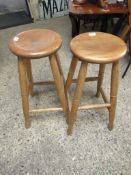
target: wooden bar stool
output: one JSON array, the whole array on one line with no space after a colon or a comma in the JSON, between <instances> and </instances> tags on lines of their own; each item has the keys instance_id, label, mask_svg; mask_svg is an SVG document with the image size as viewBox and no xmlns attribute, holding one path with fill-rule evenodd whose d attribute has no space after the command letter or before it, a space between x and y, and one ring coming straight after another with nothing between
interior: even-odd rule
<instances>
[{"instance_id":1,"label":"wooden bar stool","mask_svg":"<svg viewBox=\"0 0 131 175\"><path fill-rule=\"evenodd\" d=\"M10 40L9 47L12 52L17 56L18 56L18 63L19 79L20 83L22 100L23 110L25 121L25 126L27 129L30 125L30 120L29 113L32 112L40 112L57 111L61 111L63 110L65 118L67 120L69 108L68 110L68 103L66 93L64 87L64 78L57 51L61 47L62 43L62 39L61 39L60 35L53 31L45 29L35 29L26 31L20 33ZM33 97L34 93L33 90L33 86L37 84L41 84L43 83L48 84L55 83L57 90L58 95L62 106L62 108L55 108L39 109L35 109L31 111L29 109L29 92ZM45 57L49 57L50 64L54 79L54 82L33 82L32 72L31 67L31 59L37 59L42 58Z\"/></svg>"},{"instance_id":2,"label":"wooden bar stool","mask_svg":"<svg viewBox=\"0 0 131 175\"><path fill-rule=\"evenodd\" d=\"M72 82L76 82L76 80L73 80L73 76L77 65L77 62L80 61L81 63L75 90L73 99L71 107L71 111L69 116L69 120L67 133L70 135L72 132L73 125L76 118L77 110L79 109L83 109L102 108L107 107L109 111L109 122L108 126L109 130L113 129L113 124L115 116L116 105L117 99L118 81L119 73L119 59L124 56L127 50L126 44L118 37L114 36L111 34L104 33L100 32L90 32L88 33L84 33L79 35L72 39L71 44L70 42L70 47L73 54L73 58L70 67L66 83L66 88L67 90L70 86ZM96 95L98 98L100 94L101 94L105 103L101 104L96 104L81 106L79 107L80 100L85 80L86 81L96 81L94 80L98 80L97 85L97 91ZM110 101L108 101L106 96L102 88L102 84L104 75L105 65L105 64L109 63L112 63L111 86L110 97ZM99 73L98 77L92 77L86 78L87 69L88 63L98 64L100 65L99 69Z\"/></svg>"}]
</instances>

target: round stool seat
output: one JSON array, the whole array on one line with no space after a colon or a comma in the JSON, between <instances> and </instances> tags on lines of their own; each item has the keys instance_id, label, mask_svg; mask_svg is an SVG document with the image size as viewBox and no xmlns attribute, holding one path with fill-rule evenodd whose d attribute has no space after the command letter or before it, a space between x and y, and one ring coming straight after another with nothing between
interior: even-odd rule
<instances>
[{"instance_id":1,"label":"round stool seat","mask_svg":"<svg viewBox=\"0 0 131 175\"><path fill-rule=\"evenodd\" d=\"M60 35L53 31L45 29L32 29L34 30L30 30L22 32L17 35L10 41L9 46L10 50L16 55L21 57L32 58L37 58L44 57L50 55L55 52L59 49L62 43L62 39L61 39Z\"/></svg>"},{"instance_id":2,"label":"round stool seat","mask_svg":"<svg viewBox=\"0 0 131 175\"><path fill-rule=\"evenodd\" d=\"M114 62L121 58L123 56L124 56L127 50L126 44L118 37L111 34L99 32L87 32L89 33L84 33L79 35L72 39L71 43L70 44L71 50L75 56L79 59L93 63L107 63Z\"/></svg>"}]
</instances>

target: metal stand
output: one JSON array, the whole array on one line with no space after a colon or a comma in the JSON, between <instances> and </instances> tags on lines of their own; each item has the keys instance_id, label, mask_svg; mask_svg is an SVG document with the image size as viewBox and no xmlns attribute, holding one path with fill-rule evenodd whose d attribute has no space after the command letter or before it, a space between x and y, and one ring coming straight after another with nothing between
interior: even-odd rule
<instances>
[{"instance_id":1,"label":"metal stand","mask_svg":"<svg viewBox=\"0 0 131 175\"><path fill-rule=\"evenodd\" d=\"M125 71L124 72L122 76L123 79L126 74L131 64L131 59L130 59Z\"/></svg>"}]
</instances>

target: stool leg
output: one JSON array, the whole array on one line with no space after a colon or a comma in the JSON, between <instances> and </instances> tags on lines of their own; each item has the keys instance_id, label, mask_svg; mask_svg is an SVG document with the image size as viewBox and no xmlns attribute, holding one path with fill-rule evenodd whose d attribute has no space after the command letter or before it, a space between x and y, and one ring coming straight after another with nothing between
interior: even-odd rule
<instances>
[{"instance_id":1,"label":"stool leg","mask_svg":"<svg viewBox=\"0 0 131 175\"><path fill-rule=\"evenodd\" d=\"M63 72L60 61L58 53L56 53L56 58L57 64L59 68L59 71L63 79L63 80L65 86L65 80ZM64 85L64 87L65 95L68 107L69 110L69 100L68 102L69 99L67 94L67 90L66 89ZM68 117L66 121L67 121L68 124ZM69 117L69 112L68 115Z\"/></svg>"},{"instance_id":2,"label":"stool leg","mask_svg":"<svg viewBox=\"0 0 131 175\"><path fill-rule=\"evenodd\" d=\"M113 125L115 117L116 106L117 102L117 94L118 88L119 72L119 62L115 62L114 64L113 62L112 68L111 83L110 99L111 106L109 110L109 122L108 126L109 130L112 130L113 129Z\"/></svg>"},{"instance_id":3,"label":"stool leg","mask_svg":"<svg viewBox=\"0 0 131 175\"><path fill-rule=\"evenodd\" d=\"M105 68L105 64L100 64L99 69L98 79L97 86L97 90L96 97L99 97L100 95L100 91L103 81Z\"/></svg>"},{"instance_id":4,"label":"stool leg","mask_svg":"<svg viewBox=\"0 0 131 175\"><path fill-rule=\"evenodd\" d=\"M26 63L24 59L20 58L18 58L18 63L19 79L21 91L22 101L23 110L25 121L25 127L28 128L30 127L30 123L29 112L29 101L28 97L29 95L28 91L29 93L28 89L29 91L28 87L27 78Z\"/></svg>"},{"instance_id":5,"label":"stool leg","mask_svg":"<svg viewBox=\"0 0 131 175\"><path fill-rule=\"evenodd\" d=\"M62 76L64 81L65 81L64 78L63 72L60 61L58 53L55 54L55 55L57 63L59 70L59 71Z\"/></svg>"},{"instance_id":6,"label":"stool leg","mask_svg":"<svg viewBox=\"0 0 131 175\"><path fill-rule=\"evenodd\" d=\"M72 82L73 77L77 64L78 61L74 56L71 62L68 74L65 87L67 90L69 88Z\"/></svg>"},{"instance_id":7,"label":"stool leg","mask_svg":"<svg viewBox=\"0 0 131 175\"><path fill-rule=\"evenodd\" d=\"M81 66L79 72L78 78L75 91L73 100L72 105L71 111L69 117L69 123L68 127L67 134L70 135L72 134L72 130L74 122L76 118L77 111L79 106L80 100L82 93L83 88L86 76L87 68L87 64L89 63L83 62L82 61Z\"/></svg>"},{"instance_id":8,"label":"stool leg","mask_svg":"<svg viewBox=\"0 0 131 175\"><path fill-rule=\"evenodd\" d=\"M26 59L27 69L27 73L29 82L30 92L31 96L34 96L33 85L33 79L32 72L31 61L29 58L27 61Z\"/></svg>"},{"instance_id":9,"label":"stool leg","mask_svg":"<svg viewBox=\"0 0 131 175\"><path fill-rule=\"evenodd\" d=\"M60 72L59 67L57 63L57 59L56 55L51 55L49 58L52 71L55 83L57 90L58 95L63 109L65 116L66 120L68 120L69 109L68 104L65 93L64 84L63 78Z\"/></svg>"}]
</instances>

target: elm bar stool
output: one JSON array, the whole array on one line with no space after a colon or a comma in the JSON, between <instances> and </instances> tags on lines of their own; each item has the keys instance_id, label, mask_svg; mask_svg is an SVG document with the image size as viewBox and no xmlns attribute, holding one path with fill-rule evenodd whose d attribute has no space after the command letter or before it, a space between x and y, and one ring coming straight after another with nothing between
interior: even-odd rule
<instances>
[{"instance_id":1,"label":"elm bar stool","mask_svg":"<svg viewBox=\"0 0 131 175\"><path fill-rule=\"evenodd\" d=\"M72 39L71 44L70 42L70 47L73 54L73 59L72 59L66 83L66 89L68 90L72 82L76 82L76 88L74 94L73 100L72 101L71 110L69 116L69 120L67 134L70 135L72 134L73 125L76 118L77 110L80 109L80 110L85 109L102 108L107 107L109 111L109 122L108 126L109 130L113 130L113 124L115 116L117 97L119 70L119 59L125 55L127 50L126 44L118 37L114 36L111 34L104 33L100 32L90 32L88 33L84 33L79 35ZM97 91L96 96L99 97L101 93L104 101L104 103L100 104L94 104L82 106L79 107L80 101L81 96L85 80L86 81L96 81L97 79ZM110 100L109 102L107 98L102 87L102 84L104 75L105 65L109 63L113 63L112 64L110 91ZM97 64L99 64L99 72L98 77L90 77L86 78L87 70L88 63ZM78 60L79 62L80 60L81 64L78 76L77 81L73 79L73 77L77 64Z\"/></svg>"},{"instance_id":2,"label":"elm bar stool","mask_svg":"<svg viewBox=\"0 0 131 175\"><path fill-rule=\"evenodd\" d=\"M64 78L59 58L57 51L61 47L62 43L62 39L61 39L60 35L53 31L45 29L35 29L31 30L28 30L21 33L20 33L10 40L9 47L12 53L14 53L18 58L18 65L19 79L21 90L22 102L23 110L25 121L25 127L28 128L30 127L30 115L29 117L30 112L39 112L58 111L63 111L66 119L67 121L68 113L69 113L67 96L64 87ZM29 92L33 97L34 93L33 90L33 86L38 84L52 84L50 83L55 83L57 90L58 96L60 100L62 108L56 108L56 107L44 109L34 109L31 111L29 109ZM54 81L38 82L33 82L32 72L31 67L31 59L39 59L44 57L49 57L50 64L54 79Z\"/></svg>"}]
</instances>

